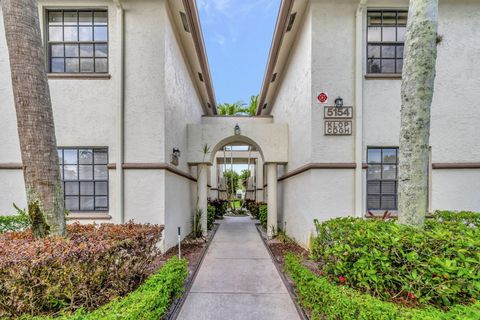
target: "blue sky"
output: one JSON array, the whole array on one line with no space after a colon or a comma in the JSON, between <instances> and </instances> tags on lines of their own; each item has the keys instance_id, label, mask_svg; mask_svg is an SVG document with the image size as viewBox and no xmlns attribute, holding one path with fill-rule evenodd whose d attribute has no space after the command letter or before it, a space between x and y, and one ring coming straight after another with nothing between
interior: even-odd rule
<instances>
[{"instance_id":1,"label":"blue sky","mask_svg":"<svg viewBox=\"0 0 480 320\"><path fill-rule=\"evenodd\" d=\"M279 7L281 0L197 0L197 4L213 82L217 103L227 102L231 103L241 100L248 104L250 96L259 93L265 69Z\"/></svg>"}]
</instances>

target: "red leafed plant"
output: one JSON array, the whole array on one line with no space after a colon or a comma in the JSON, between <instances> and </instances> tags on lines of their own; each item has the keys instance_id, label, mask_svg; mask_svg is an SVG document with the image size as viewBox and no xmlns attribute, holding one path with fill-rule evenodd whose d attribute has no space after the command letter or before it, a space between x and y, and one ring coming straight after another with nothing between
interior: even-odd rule
<instances>
[{"instance_id":1,"label":"red leafed plant","mask_svg":"<svg viewBox=\"0 0 480 320\"><path fill-rule=\"evenodd\" d=\"M162 226L128 223L121 225L106 224L98 225L86 225L74 224L68 226L68 234L66 238L54 237L35 239L29 230L22 232L11 232L0 235L0 318L16 316L27 313L32 314L53 313L60 310L74 310L80 307L93 309L118 296L124 295L135 288L147 275L147 268L158 253L157 244L161 237Z\"/></svg>"}]
</instances>

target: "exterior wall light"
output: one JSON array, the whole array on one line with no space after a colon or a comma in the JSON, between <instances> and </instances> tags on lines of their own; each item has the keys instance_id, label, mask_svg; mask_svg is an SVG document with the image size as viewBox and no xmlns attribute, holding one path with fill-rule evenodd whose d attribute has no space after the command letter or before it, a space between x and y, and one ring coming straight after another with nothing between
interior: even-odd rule
<instances>
[{"instance_id":1,"label":"exterior wall light","mask_svg":"<svg viewBox=\"0 0 480 320\"><path fill-rule=\"evenodd\" d=\"M240 135L241 133L240 126L237 124L239 123L237 123L234 128L234 134L236 135Z\"/></svg>"},{"instance_id":2,"label":"exterior wall light","mask_svg":"<svg viewBox=\"0 0 480 320\"><path fill-rule=\"evenodd\" d=\"M179 162L179 157L180 159L181 154L180 150L177 148L173 148L173 149L171 157L171 164L178 166Z\"/></svg>"},{"instance_id":3,"label":"exterior wall light","mask_svg":"<svg viewBox=\"0 0 480 320\"><path fill-rule=\"evenodd\" d=\"M343 103L343 98L339 97L337 97L334 102L336 107L343 107L344 101Z\"/></svg>"}]
</instances>

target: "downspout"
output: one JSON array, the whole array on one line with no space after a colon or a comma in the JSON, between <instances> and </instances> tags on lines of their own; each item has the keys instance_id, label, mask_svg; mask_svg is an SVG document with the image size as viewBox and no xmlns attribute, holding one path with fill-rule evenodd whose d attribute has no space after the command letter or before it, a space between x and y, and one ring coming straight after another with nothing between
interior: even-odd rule
<instances>
[{"instance_id":1,"label":"downspout","mask_svg":"<svg viewBox=\"0 0 480 320\"><path fill-rule=\"evenodd\" d=\"M124 54L125 48L124 39L125 41L124 30L124 9L122 4L122 0L113 0L117 8L117 19L119 26L118 30L119 48L120 46L119 55L118 84L118 107L119 105L117 116L117 131L116 144L117 148L116 167L116 183L117 187L116 208L120 218L120 223L125 223L124 200L124 173L123 169L124 155L124 121L125 99L125 75L124 77L125 61Z\"/></svg>"},{"instance_id":2,"label":"downspout","mask_svg":"<svg viewBox=\"0 0 480 320\"><path fill-rule=\"evenodd\" d=\"M356 13L356 39L355 44L356 48L355 69L355 103L356 107L355 126L355 160L356 164L355 175L355 214L358 218L363 216L363 145L363 59L364 55L363 36L363 18L366 5L368 0L360 0L358 6Z\"/></svg>"}]
</instances>

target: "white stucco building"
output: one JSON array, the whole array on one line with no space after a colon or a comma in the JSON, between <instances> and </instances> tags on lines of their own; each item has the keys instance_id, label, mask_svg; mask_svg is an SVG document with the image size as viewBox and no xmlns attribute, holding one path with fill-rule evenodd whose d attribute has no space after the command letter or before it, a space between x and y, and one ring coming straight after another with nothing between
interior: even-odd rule
<instances>
[{"instance_id":1,"label":"white stucco building","mask_svg":"<svg viewBox=\"0 0 480 320\"><path fill-rule=\"evenodd\" d=\"M67 206L71 209L71 220L121 223L129 220L165 224L164 248L175 245L177 227L181 226L184 235L190 231L194 207L206 208L206 196L214 197L220 195L222 148L228 144L246 144L254 146L255 176L249 187L258 200L269 202L269 224L282 228L306 246L313 229L313 219L325 220L337 216L366 216L368 212L396 211L396 169L400 119L400 91L404 35L408 0L282 0L260 95L258 117L216 117L216 103L195 0L40 0L39 5L60 158ZM480 2L473 0L441 0L437 73L432 111L429 209L480 210L480 111L476 106L480 99ZM7 49L1 20L0 38L0 214L12 214L12 202L25 207L25 196ZM344 108L332 108L337 97L342 97ZM328 94L328 102L319 103L320 92ZM207 155L201 151L205 143L210 147Z\"/></svg>"}]
</instances>

